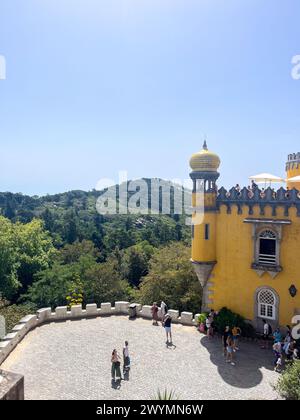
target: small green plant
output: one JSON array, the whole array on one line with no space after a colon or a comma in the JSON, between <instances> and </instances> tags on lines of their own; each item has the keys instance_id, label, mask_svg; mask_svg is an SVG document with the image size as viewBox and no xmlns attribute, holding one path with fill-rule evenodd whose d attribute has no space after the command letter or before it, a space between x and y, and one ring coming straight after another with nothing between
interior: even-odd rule
<instances>
[{"instance_id":1,"label":"small green plant","mask_svg":"<svg viewBox=\"0 0 300 420\"><path fill-rule=\"evenodd\" d=\"M166 388L162 393L159 389L157 392L157 394L154 400L165 400L163 401L172 400L177 400L178 398L176 396L175 391L171 390L169 392Z\"/></svg>"},{"instance_id":2,"label":"small green plant","mask_svg":"<svg viewBox=\"0 0 300 420\"><path fill-rule=\"evenodd\" d=\"M83 286L81 281L79 275L75 274L73 278L73 282L68 294L66 297L68 308L71 308L72 306L79 305L83 303Z\"/></svg>"},{"instance_id":3,"label":"small green plant","mask_svg":"<svg viewBox=\"0 0 300 420\"><path fill-rule=\"evenodd\" d=\"M206 321L208 314L209 313L201 313L198 317L197 322L200 326L200 324L204 324Z\"/></svg>"},{"instance_id":4,"label":"small green plant","mask_svg":"<svg viewBox=\"0 0 300 420\"><path fill-rule=\"evenodd\" d=\"M283 373L278 382L275 388L279 393L282 397L288 400L300 400L300 359L291 363L289 363L286 369Z\"/></svg>"}]
</instances>

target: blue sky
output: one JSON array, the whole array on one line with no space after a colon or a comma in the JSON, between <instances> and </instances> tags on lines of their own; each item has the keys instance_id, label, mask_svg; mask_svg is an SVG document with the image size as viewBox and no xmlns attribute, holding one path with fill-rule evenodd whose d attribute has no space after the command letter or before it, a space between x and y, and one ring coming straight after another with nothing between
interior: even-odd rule
<instances>
[{"instance_id":1,"label":"blue sky","mask_svg":"<svg viewBox=\"0 0 300 420\"><path fill-rule=\"evenodd\" d=\"M6 57L6 80L0 80L0 190L36 194L52 193L75 189L93 189L100 178L118 179L118 170L127 170L130 178L146 177L187 178L189 173L189 156L200 149L206 134L209 147L220 155L222 161L220 185L231 186L236 183L246 186L248 176L260 172L271 172L283 176L287 154L300 151L300 81L291 78L292 56L300 54L300 0L91 0L1 0L0 17L0 54Z\"/></svg>"}]
</instances>

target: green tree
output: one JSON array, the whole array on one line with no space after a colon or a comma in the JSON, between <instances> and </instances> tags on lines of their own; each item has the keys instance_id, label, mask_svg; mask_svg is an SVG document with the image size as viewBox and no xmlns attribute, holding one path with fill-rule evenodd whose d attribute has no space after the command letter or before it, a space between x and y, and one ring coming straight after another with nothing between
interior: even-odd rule
<instances>
[{"instance_id":1,"label":"green tree","mask_svg":"<svg viewBox=\"0 0 300 420\"><path fill-rule=\"evenodd\" d=\"M72 244L66 244L60 251L58 255L58 259L61 263L66 264L74 263L78 261L80 257L88 255L93 257L94 261L100 258L100 254L98 249L97 249L92 241L86 240L80 241L82 242L77 241Z\"/></svg>"},{"instance_id":2,"label":"green tree","mask_svg":"<svg viewBox=\"0 0 300 420\"><path fill-rule=\"evenodd\" d=\"M126 281L122 280L117 268L116 260L110 258L107 262L100 264L96 264L87 269L83 280L85 297L88 303L96 303L99 305L103 302L114 302L118 300L123 300L128 298L128 285Z\"/></svg>"},{"instance_id":3,"label":"green tree","mask_svg":"<svg viewBox=\"0 0 300 420\"><path fill-rule=\"evenodd\" d=\"M140 284L141 278L147 275L149 270L149 265L150 259L154 252L154 248L146 241L145 241L126 249L123 253L121 265L121 272L124 278L126 278L132 286L136 287Z\"/></svg>"},{"instance_id":4,"label":"green tree","mask_svg":"<svg viewBox=\"0 0 300 420\"><path fill-rule=\"evenodd\" d=\"M187 310L196 313L201 309L201 305L202 289L190 261L190 248L181 243L175 242L165 247L161 248L155 253L150 262L150 270L148 275L142 279L140 289L137 293L137 298L144 304L152 304L152 302L163 300L168 304L168 306L181 311Z\"/></svg>"},{"instance_id":5,"label":"green tree","mask_svg":"<svg viewBox=\"0 0 300 420\"><path fill-rule=\"evenodd\" d=\"M31 222L26 224L16 223L14 226L15 240L18 264L18 276L19 280L22 285L22 291L26 291L27 287L32 284L35 274L40 271L49 268L56 253L50 234L44 230L43 221L35 219Z\"/></svg>"},{"instance_id":6,"label":"green tree","mask_svg":"<svg viewBox=\"0 0 300 420\"><path fill-rule=\"evenodd\" d=\"M15 242L15 238L14 225L7 219L0 215L0 289L2 297L9 300L13 299L17 292L21 284L18 278L18 269L20 265L18 260L17 249Z\"/></svg>"}]
</instances>

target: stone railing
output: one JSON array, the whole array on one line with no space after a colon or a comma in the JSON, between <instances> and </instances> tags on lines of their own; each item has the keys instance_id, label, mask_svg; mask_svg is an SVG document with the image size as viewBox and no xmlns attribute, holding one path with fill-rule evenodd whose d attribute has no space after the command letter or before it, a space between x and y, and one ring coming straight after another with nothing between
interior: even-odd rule
<instances>
[{"instance_id":1,"label":"stone railing","mask_svg":"<svg viewBox=\"0 0 300 420\"><path fill-rule=\"evenodd\" d=\"M70 311L66 306L57 307L53 312L51 308L45 308L38 310L36 314L28 315L21 319L18 324L14 327L10 333L6 335L0 343L0 365L8 356L12 351L22 340L29 331L45 323L96 317L116 315L129 315L130 302L116 302L114 307L112 307L111 303L102 303L98 309L96 304L87 304L84 310L81 305L72 306ZM199 315L197 313L194 318L191 312L183 312L180 314L178 310L168 310L173 322L188 326L196 326L197 322L196 321ZM137 317L148 319L152 319L151 306L146 305L136 304ZM160 317L160 309L158 314Z\"/></svg>"}]
</instances>

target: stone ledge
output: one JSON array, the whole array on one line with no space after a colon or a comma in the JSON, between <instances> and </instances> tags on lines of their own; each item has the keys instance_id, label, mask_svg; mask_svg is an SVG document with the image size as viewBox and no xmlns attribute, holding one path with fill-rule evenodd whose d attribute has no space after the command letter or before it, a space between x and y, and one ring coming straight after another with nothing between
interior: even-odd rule
<instances>
[{"instance_id":1,"label":"stone ledge","mask_svg":"<svg viewBox=\"0 0 300 420\"><path fill-rule=\"evenodd\" d=\"M0 369L0 401L19 400L24 400L24 377L25 376L9 372L1 371Z\"/></svg>"},{"instance_id":2,"label":"stone ledge","mask_svg":"<svg viewBox=\"0 0 300 420\"><path fill-rule=\"evenodd\" d=\"M47 322L55 322L80 319L84 319L92 316L96 317L116 315L125 315L129 314L129 302L121 301L115 303L115 307L112 307L111 303L101 303L100 308L97 307L97 304L87 304L85 310L83 310L82 305L73 306L69 312L67 306L62 306L56 307L54 312L52 312L51 308L42 308L37 311L35 315L28 315L22 318L17 325L13 328L11 333L6 335L2 341L0 341L0 365L8 356L11 352L22 340L29 331ZM182 312L181 317L178 310L169 309L169 313L174 323L180 323L187 326L193 326L197 325L197 319L198 315L195 315L195 319L193 319L193 314L188 312ZM133 303L136 305L137 313L137 317L148 319L152 319L151 305L142 305L138 303ZM161 316L160 309L157 315Z\"/></svg>"}]
</instances>

